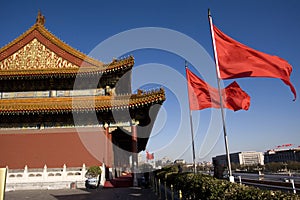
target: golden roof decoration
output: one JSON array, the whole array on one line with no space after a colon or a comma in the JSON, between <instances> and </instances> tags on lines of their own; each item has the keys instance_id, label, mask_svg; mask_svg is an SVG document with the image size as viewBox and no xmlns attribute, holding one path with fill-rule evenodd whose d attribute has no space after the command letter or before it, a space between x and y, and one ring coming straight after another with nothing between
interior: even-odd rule
<instances>
[{"instance_id":1,"label":"golden roof decoration","mask_svg":"<svg viewBox=\"0 0 300 200\"><path fill-rule=\"evenodd\" d=\"M3 70L2 72L0 68L0 80L7 79L11 79L15 77L21 78L21 79L25 77L30 78L48 76L58 76L58 77L62 76L75 77L79 74L96 74L113 73L119 70L124 70L132 68L134 64L134 58L131 56L122 59L115 63L112 63L103 65L104 69L100 69L97 67L76 67L76 65L73 65L73 67L65 68L45 68L41 67L37 68L34 70L29 69L15 70Z\"/></svg>"},{"instance_id":2,"label":"golden roof decoration","mask_svg":"<svg viewBox=\"0 0 300 200\"><path fill-rule=\"evenodd\" d=\"M46 24L45 23L45 18L41 13L39 9L36 21L36 23L38 23L42 25Z\"/></svg>"},{"instance_id":3,"label":"golden roof decoration","mask_svg":"<svg viewBox=\"0 0 300 200\"><path fill-rule=\"evenodd\" d=\"M59 55L63 55L68 58L71 62L77 59L80 59L77 61L85 62L82 64L100 67L104 66L102 62L94 59L84 54L70 46L58 38L44 27L45 17L39 12L39 13L35 24L20 36L7 45L0 49L0 61L11 55L35 38L36 38L42 43L49 48Z\"/></svg>"},{"instance_id":4,"label":"golden roof decoration","mask_svg":"<svg viewBox=\"0 0 300 200\"><path fill-rule=\"evenodd\" d=\"M79 65L76 65L63 58L52 51L35 38L32 40L13 54L8 57L0 62L0 69L4 71L25 70L30 70L51 69L60 69L65 68L63 69L74 68L79 68Z\"/></svg>"},{"instance_id":5,"label":"golden roof decoration","mask_svg":"<svg viewBox=\"0 0 300 200\"><path fill-rule=\"evenodd\" d=\"M120 64L124 64L124 60L113 60L110 64L105 64L100 61L90 57L73 48L58 38L44 27L45 18L39 10L37 17L36 23L24 33L8 44L0 49L0 76L16 76L20 73L24 76L35 74L49 73L54 74L68 73L68 71L72 71L72 73L80 68L84 71L92 70L93 71L103 71L110 70L115 71L112 69L120 68ZM128 57L129 61L134 57Z\"/></svg>"}]
</instances>

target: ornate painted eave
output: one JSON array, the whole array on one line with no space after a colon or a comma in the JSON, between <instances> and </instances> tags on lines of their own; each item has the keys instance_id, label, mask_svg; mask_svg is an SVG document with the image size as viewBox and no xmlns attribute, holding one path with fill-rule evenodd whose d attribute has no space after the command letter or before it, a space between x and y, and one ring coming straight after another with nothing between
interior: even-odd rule
<instances>
[{"instance_id":1,"label":"ornate painted eave","mask_svg":"<svg viewBox=\"0 0 300 200\"><path fill-rule=\"evenodd\" d=\"M58 38L44 27L45 19L39 11L36 23L24 33L10 43L0 49L0 77L15 77L38 76L61 75L59 74L71 75L79 73L87 74L90 73L107 73L120 70L121 68L132 67L134 63L134 60L132 56L121 60L114 60L110 63L106 64L90 57L73 48Z\"/></svg>"},{"instance_id":2,"label":"ornate painted eave","mask_svg":"<svg viewBox=\"0 0 300 200\"><path fill-rule=\"evenodd\" d=\"M109 96L95 96L73 97L60 97L38 98L29 98L7 99L0 99L0 115L20 115L29 114L58 113L81 112L90 112L88 111L105 112L115 110L135 109L140 107L149 106L157 103L162 104L165 99L165 93L163 89L158 90L150 92L131 95Z\"/></svg>"},{"instance_id":3,"label":"ornate painted eave","mask_svg":"<svg viewBox=\"0 0 300 200\"><path fill-rule=\"evenodd\" d=\"M6 70L4 71L0 70L0 80L21 79L30 79L50 77L75 77L78 75L99 75L114 73L124 70L124 71L128 71L129 70L133 67L134 63L134 57L130 56L126 58L121 60L116 60L109 64L105 64L104 63L103 68L99 69L98 67L89 66L89 67L72 68L52 69L47 69L25 70Z\"/></svg>"}]
</instances>

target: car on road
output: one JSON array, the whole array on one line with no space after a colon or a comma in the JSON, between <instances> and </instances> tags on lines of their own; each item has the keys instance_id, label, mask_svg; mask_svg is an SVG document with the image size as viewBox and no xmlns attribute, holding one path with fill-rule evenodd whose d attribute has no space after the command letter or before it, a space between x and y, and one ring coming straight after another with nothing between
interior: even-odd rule
<instances>
[{"instance_id":1,"label":"car on road","mask_svg":"<svg viewBox=\"0 0 300 200\"><path fill-rule=\"evenodd\" d=\"M93 189L97 188L99 184L98 183L98 179L93 177L94 178L88 178L85 182L85 187L88 188L93 188Z\"/></svg>"}]
</instances>

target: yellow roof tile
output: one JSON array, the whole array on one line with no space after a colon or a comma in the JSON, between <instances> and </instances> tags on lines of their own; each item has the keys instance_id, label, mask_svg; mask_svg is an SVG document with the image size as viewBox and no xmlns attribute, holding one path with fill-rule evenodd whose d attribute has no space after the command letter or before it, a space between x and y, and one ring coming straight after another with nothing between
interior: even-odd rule
<instances>
[{"instance_id":1,"label":"yellow roof tile","mask_svg":"<svg viewBox=\"0 0 300 200\"><path fill-rule=\"evenodd\" d=\"M130 95L110 96L89 96L67 97L59 97L37 98L27 98L5 99L0 99L0 114L21 113L32 113L55 112L66 112L79 111L94 110L98 111L105 110L122 109L133 108L155 103L162 103L165 99L165 93L163 89L147 93Z\"/></svg>"}]
</instances>

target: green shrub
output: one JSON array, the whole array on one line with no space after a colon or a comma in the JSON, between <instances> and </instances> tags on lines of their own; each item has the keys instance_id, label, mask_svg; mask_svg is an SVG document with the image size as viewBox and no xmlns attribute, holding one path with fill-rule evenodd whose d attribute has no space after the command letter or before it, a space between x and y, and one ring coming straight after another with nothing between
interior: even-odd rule
<instances>
[{"instance_id":1,"label":"green shrub","mask_svg":"<svg viewBox=\"0 0 300 200\"><path fill-rule=\"evenodd\" d=\"M220 180L215 178L208 175L201 174L187 173L180 173L176 172L176 168L173 168L169 166L169 167L155 172L157 178L158 178L162 181L166 181L168 186L172 184L177 191L180 190L182 191L183 199L202 199L233 200L266 200L270 199L293 200L300 199L300 197L294 194L280 191L263 190L253 187L249 186L241 185L237 183L231 183L226 180Z\"/></svg>"},{"instance_id":2,"label":"green shrub","mask_svg":"<svg viewBox=\"0 0 300 200\"><path fill-rule=\"evenodd\" d=\"M155 173L156 177L162 181L165 181L166 179L166 174L174 172L176 172L177 174L178 170L178 166L176 165L170 165L172 166L168 166L156 171Z\"/></svg>"},{"instance_id":3,"label":"green shrub","mask_svg":"<svg viewBox=\"0 0 300 200\"><path fill-rule=\"evenodd\" d=\"M98 177L98 175L101 175L101 171L102 172L100 167L98 166L92 166L90 167L89 167L85 175L87 177Z\"/></svg>"},{"instance_id":4,"label":"green shrub","mask_svg":"<svg viewBox=\"0 0 300 200\"><path fill-rule=\"evenodd\" d=\"M172 184L174 186L176 182L176 177L178 176L178 172L170 172L165 174L165 179L167 183L167 185L169 188Z\"/></svg>"}]
</instances>

